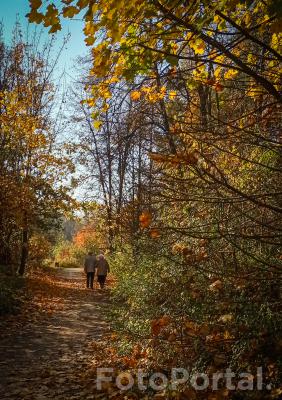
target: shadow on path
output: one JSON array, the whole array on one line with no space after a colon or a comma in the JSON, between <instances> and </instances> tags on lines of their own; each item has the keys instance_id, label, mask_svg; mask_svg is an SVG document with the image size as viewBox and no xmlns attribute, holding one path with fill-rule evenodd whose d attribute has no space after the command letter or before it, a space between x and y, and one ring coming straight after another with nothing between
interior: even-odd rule
<instances>
[{"instance_id":1,"label":"shadow on path","mask_svg":"<svg viewBox=\"0 0 282 400\"><path fill-rule=\"evenodd\" d=\"M55 308L28 320L21 325L16 323L16 317L10 322L0 320L0 399L28 399L32 400L57 399L91 399L91 387L84 393L83 379L94 362L93 348L89 345L94 342L103 342L109 336L109 328L105 320L105 314L109 306L109 291L96 288L92 291L84 288L85 280L83 271L79 269L62 269L57 271L55 279L41 282L34 282L33 292L37 292L37 296L44 303L44 296L47 296L49 303L55 305Z\"/></svg>"}]
</instances>

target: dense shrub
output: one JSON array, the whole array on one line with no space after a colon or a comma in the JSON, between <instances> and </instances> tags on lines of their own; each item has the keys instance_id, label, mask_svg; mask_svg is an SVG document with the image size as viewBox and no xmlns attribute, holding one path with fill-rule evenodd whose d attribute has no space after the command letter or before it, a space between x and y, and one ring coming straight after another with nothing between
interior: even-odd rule
<instances>
[{"instance_id":1,"label":"dense shrub","mask_svg":"<svg viewBox=\"0 0 282 400\"><path fill-rule=\"evenodd\" d=\"M25 286L25 282L23 278L12 276L8 276L3 272L4 268L1 266L0 275L0 315L11 313L17 313L20 309L23 300L22 299L23 290Z\"/></svg>"},{"instance_id":2,"label":"dense shrub","mask_svg":"<svg viewBox=\"0 0 282 400\"><path fill-rule=\"evenodd\" d=\"M281 349L281 340L282 320L279 309L279 292L267 279L267 271L256 272L257 281L241 277L225 276L204 273L199 263L187 265L187 255L173 254L145 241L143 245L139 243L139 254L134 256L132 249L128 246L115 254L111 261L112 268L117 277L117 285L114 290L114 309L112 318L115 329L120 334L119 349L120 353L128 356L132 355L136 346L140 346L146 354L146 365L155 368L185 367L203 372L219 370L229 367L239 373L243 369L255 373L257 367L262 366L266 372L266 379L277 385L279 365L279 353ZM274 365L275 372L272 377L267 371L268 365Z\"/></svg>"}]
</instances>

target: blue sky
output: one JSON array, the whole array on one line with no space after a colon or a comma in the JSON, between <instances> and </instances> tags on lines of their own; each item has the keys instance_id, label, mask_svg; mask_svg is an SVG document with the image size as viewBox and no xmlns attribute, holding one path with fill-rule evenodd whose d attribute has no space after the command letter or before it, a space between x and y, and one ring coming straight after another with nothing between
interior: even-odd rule
<instances>
[{"instance_id":1,"label":"blue sky","mask_svg":"<svg viewBox=\"0 0 282 400\"><path fill-rule=\"evenodd\" d=\"M84 43L83 26L83 21L64 19L62 22L62 31L56 34L56 38L55 51L59 49L62 45L64 36L70 33L71 35L70 39L60 58L58 65L58 75L64 70L71 75L73 74L73 68L72 68L74 61L77 56L81 56L87 53L87 48ZM28 22L25 16L29 10L29 0L0 0L0 19L4 24L4 34L5 42L8 43L11 39L13 29L17 16L22 26L23 30L28 26ZM44 28L42 25L30 24L30 29L44 29L44 37L48 38L48 28ZM71 79L66 74L66 80L68 81Z\"/></svg>"},{"instance_id":2,"label":"blue sky","mask_svg":"<svg viewBox=\"0 0 282 400\"><path fill-rule=\"evenodd\" d=\"M61 96L63 92L67 93L67 87L70 87L77 74L74 68L75 58L87 54L89 48L84 44L83 22L78 20L62 19L62 31L55 33L56 42L55 42L53 58L61 47L65 36L70 32L71 36L59 60L53 77L58 86L62 88L59 92L58 104L54 108L54 116L56 117L61 100ZM11 41L13 29L17 18L21 24L23 33L25 33L27 28L32 32L35 29L39 30L43 29L43 42L49 38L48 29L42 25L30 24L25 16L29 10L29 0L0 0L0 20L4 25L4 30L3 34L6 45ZM59 141L69 141L73 134L70 128L66 128L59 133ZM72 112L72 108L68 109L68 103L63 110L64 119ZM79 198L83 197L83 193L81 188L75 189L75 196ZM57 78L61 78L64 71L66 72L60 80ZM55 3L59 0L54 0Z\"/></svg>"}]
</instances>

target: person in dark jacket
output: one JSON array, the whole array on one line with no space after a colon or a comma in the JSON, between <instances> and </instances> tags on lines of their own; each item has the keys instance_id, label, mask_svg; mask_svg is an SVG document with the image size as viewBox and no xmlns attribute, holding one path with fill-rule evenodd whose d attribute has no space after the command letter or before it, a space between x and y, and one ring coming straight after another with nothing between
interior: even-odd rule
<instances>
[{"instance_id":1,"label":"person in dark jacket","mask_svg":"<svg viewBox=\"0 0 282 400\"><path fill-rule=\"evenodd\" d=\"M103 288L104 288L106 280L107 275L110 271L109 263L108 263L103 254L99 254L97 258L97 279L100 285L101 290Z\"/></svg>"},{"instance_id":2,"label":"person in dark jacket","mask_svg":"<svg viewBox=\"0 0 282 400\"><path fill-rule=\"evenodd\" d=\"M89 252L85 259L84 266L84 272L86 273L87 277L87 288L89 288L93 289L94 278L95 274L95 270L97 266L97 261L96 256L92 253L94 252Z\"/></svg>"}]
</instances>

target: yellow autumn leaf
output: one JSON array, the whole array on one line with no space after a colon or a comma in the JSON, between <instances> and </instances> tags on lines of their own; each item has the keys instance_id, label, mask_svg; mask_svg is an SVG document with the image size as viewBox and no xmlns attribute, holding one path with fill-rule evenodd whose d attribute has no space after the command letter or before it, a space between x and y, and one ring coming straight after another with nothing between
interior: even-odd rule
<instances>
[{"instance_id":1,"label":"yellow autumn leaf","mask_svg":"<svg viewBox=\"0 0 282 400\"><path fill-rule=\"evenodd\" d=\"M79 14L79 9L75 8L77 7L71 6L67 6L69 7L64 7L62 11L63 11L63 16L67 18L73 18L78 12Z\"/></svg>"},{"instance_id":2,"label":"yellow autumn leaf","mask_svg":"<svg viewBox=\"0 0 282 400\"><path fill-rule=\"evenodd\" d=\"M95 40L95 38L90 36L90 37L85 38L84 40L87 46L90 46L94 44Z\"/></svg>"},{"instance_id":3,"label":"yellow autumn leaf","mask_svg":"<svg viewBox=\"0 0 282 400\"><path fill-rule=\"evenodd\" d=\"M110 107L109 104L105 103L102 108L101 110L102 112L106 112L109 108Z\"/></svg>"},{"instance_id":4,"label":"yellow autumn leaf","mask_svg":"<svg viewBox=\"0 0 282 400\"><path fill-rule=\"evenodd\" d=\"M275 32L272 36L271 40L271 44L274 49L278 49L281 44L281 41L282 35L280 35L276 33Z\"/></svg>"},{"instance_id":5,"label":"yellow autumn leaf","mask_svg":"<svg viewBox=\"0 0 282 400\"><path fill-rule=\"evenodd\" d=\"M94 14L98 11L99 7L99 4L95 3L97 4L93 4L91 8L93 14Z\"/></svg>"},{"instance_id":6,"label":"yellow autumn leaf","mask_svg":"<svg viewBox=\"0 0 282 400\"><path fill-rule=\"evenodd\" d=\"M114 76L115 77L110 77L112 78L108 79L108 83L111 84L111 83L115 83L119 82L119 78L118 78Z\"/></svg>"},{"instance_id":7,"label":"yellow autumn leaf","mask_svg":"<svg viewBox=\"0 0 282 400\"><path fill-rule=\"evenodd\" d=\"M47 27L51 26L52 33L55 32L61 28L60 23L60 21L58 15L58 9L53 5L55 4L49 4L47 8L47 11L44 20L44 26ZM54 28L52 27L55 26Z\"/></svg>"},{"instance_id":8,"label":"yellow autumn leaf","mask_svg":"<svg viewBox=\"0 0 282 400\"><path fill-rule=\"evenodd\" d=\"M46 17L46 18L51 19L52 19L58 16L58 9L53 5L55 4L49 4L47 8Z\"/></svg>"},{"instance_id":9,"label":"yellow autumn leaf","mask_svg":"<svg viewBox=\"0 0 282 400\"><path fill-rule=\"evenodd\" d=\"M57 24L52 25L50 29L49 28L49 33L55 33L60 30L61 30L61 24L59 23L55 23Z\"/></svg>"},{"instance_id":10,"label":"yellow autumn leaf","mask_svg":"<svg viewBox=\"0 0 282 400\"><path fill-rule=\"evenodd\" d=\"M195 54L199 54L200 55L204 53L206 47L204 41L200 40L202 39L197 39L197 40L189 42L190 47L194 50Z\"/></svg>"},{"instance_id":11,"label":"yellow autumn leaf","mask_svg":"<svg viewBox=\"0 0 282 400\"><path fill-rule=\"evenodd\" d=\"M150 93L151 89L150 87L146 86L144 86L144 88L143 86L141 90L145 93L147 94Z\"/></svg>"},{"instance_id":12,"label":"yellow autumn leaf","mask_svg":"<svg viewBox=\"0 0 282 400\"><path fill-rule=\"evenodd\" d=\"M87 103L89 107L94 107L95 105L95 101L92 97L91 99L87 99Z\"/></svg>"},{"instance_id":13,"label":"yellow autumn leaf","mask_svg":"<svg viewBox=\"0 0 282 400\"><path fill-rule=\"evenodd\" d=\"M103 90L101 93L101 97L105 98L103 99L108 99L112 97L112 95L110 91L108 90Z\"/></svg>"},{"instance_id":14,"label":"yellow autumn leaf","mask_svg":"<svg viewBox=\"0 0 282 400\"><path fill-rule=\"evenodd\" d=\"M195 52L197 54L204 54L205 48L205 43L203 43L205 42L201 43L196 47Z\"/></svg>"},{"instance_id":15,"label":"yellow autumn leaf","mask_svg":"<svg viewBox=\"0 0 282 400\"><path fill-rule=\"evenodd\" d=\"M95 129L99 130L102 125L102 121L96 120L98 121L94 121L93 125Z\"/></svg>"},{"instance_id":16,"label":"yellow autumn leaf","mask_svg":"<svg viewBox=\"0 0 282 400\"><path fill-rule=\"evenodd\" d=\"M134 92L131 92L130 96L133 101L137 101L139 100L141 96L141 92L137 91L132 91Z\"/></svg>"},{"instance_id":17,"label":"yellow autumn leaf","mask_svg":"<svg viewBox=\"0 0 282 400\"><path fill-rule=\"evenodd\" d=\"M96 28L92 21L89 21L88 23L87 21L83 30L86 36L90 36L94 35L95 31L96 33Z\"/></svg>"},{"instance_id":18,"label":"yellow autumn leaf","mask_svg":"<svg viewBox=\"0 0 282 400\"><path fill-rule=\"evenodd\" d=\"M216 79L219 78L222 72L222 68L221 67L217 67L214 71L214 76Z\"/></svg>"},{"instance_id":19,"label":"yellow autumn leaf","mask_svg":"<svg viewBox=\"0 0 282 400\"><path fill-rule=\"evenodd\" d=\"M222 54L220 54L213 58L213 60L217 63L224 63L225 61L225 56Z\"/></svg>"},{"instance_id":20,"label":"yellow autumn leaf","mask_svg":"<svg viewBox=\"0 0 282 400\"><path fill-rule=\"evenodd\" d=\"M149 102L153 103L157 102L160 98L158 93L149 93L147 97L147 98Z\"/></svg>"},{"instance_id":21,"label":"yellow autumn leaf","mask_svg":"<svg viewBox=\"0 0 282 400\"><path fill-rule=\"evenodd\" d=\"M172 101L176 96L177 95L176 91L170 91L169 93L169 97Z\"/></svg>"},{"instance_id":22,"label":"yellow autumn leaf","mask_svg":"<svg viewBox=\"0 0 282 400\"><path fill-rule=\"evenodd\" d=\"M221 18L217 15L215 15L213 21L215 24L219 24L221 22Z\"/></svg>"},{"instance_id":23,"label":"yellow autumn leaf","mask_svg":"<svg viewBox=\"0 0 282 400\"><path fill-rule=\"evenodd\" d=\"M34 9L35 10L33 10L28 14L27 15L29 22L31 23L33 22L38 24L42 22L43 20L43 14L39 13Z\"/></svg>"},{"instance_id":24,"label":"yellow autumn leaf","mask_svg":"<svg viewBox=\"0 0 282 400\"><path fill-rule=\"evenodd\" d=\"M225 72L224 77L226 79L232 79L238 74L238 70L233 69L229 69L229 70Z\"/></svg>"}]
</instances>

